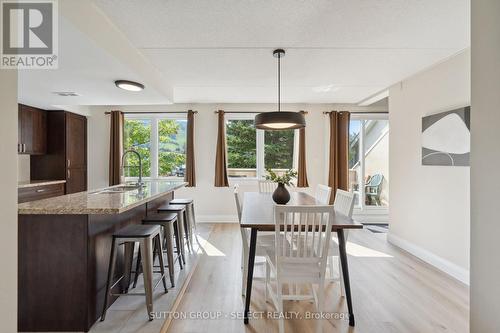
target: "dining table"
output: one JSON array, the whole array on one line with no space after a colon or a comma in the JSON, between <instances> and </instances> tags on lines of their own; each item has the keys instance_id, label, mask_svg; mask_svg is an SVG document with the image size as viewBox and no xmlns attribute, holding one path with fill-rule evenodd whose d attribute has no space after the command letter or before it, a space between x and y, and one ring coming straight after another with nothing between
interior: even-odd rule
<instances>
[{"instance_id":1,"label":"dining table","mask_svg":"<svg viewBox=\"0 0 500 333\"><path fill-rule=\"evenodd\" d=\"M244 318L244 323L248 324L249 320L251 296L257 240L259 231L264 232L275 231L274 210L275 203L272 198L272 193L248 192L244 192L243 206L240 227L251 229L250 236L248 267L248 271L246 287ZM352 301L346 249L346 243L344 230L355 229L362 229L363 225L354 221L351 217L335 212L332 224L332 232L336 232L338 239L339 254L348 310L349 325L354 327L355 323ZM314 205L323 205L312 196L304 192L295 191L290 193L290 201L286 204L291 206Z\"/></svg>"}]
</instances>

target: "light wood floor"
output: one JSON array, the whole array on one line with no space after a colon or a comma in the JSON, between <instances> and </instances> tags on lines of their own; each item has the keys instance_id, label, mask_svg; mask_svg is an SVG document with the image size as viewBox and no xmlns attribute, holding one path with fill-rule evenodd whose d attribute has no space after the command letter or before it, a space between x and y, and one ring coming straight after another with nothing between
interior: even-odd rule
<instances>
[{"instance_id":1,"label":"light wood floor","mask_svg":"<svg viewBox=\"0 0 500 333\"><path fill-rule=\"evenodd\" d=\"M416 332L468 332L469 323L468 314L468 291L467 287L412 256L387 243L385 234L378 234L365 230L350 232L348 247L350 271L356 327L350 329L346 320L338 319L324 320L323 332ZM177 311L189 316L198 316L207 311L220 319L175 319L171 321L167 332L212 332L216 333L260 332L277 332L277 321L273 319L251 319L249 325L244 325L241 319L233 319L233 315L242 315L244 300L241 296L241 273L240 269L241 245L239 226L235 224L214 225L206 246L207 250L202 256L179 304ZM338 285L330 283L327 288L326 311L330 313L347 313L345 299L340 297ZM251 311L275 311L272 305L264 302L264 282L254 281ZM286 332L314 332L315 320L288 319L285 325ZM285 303L285 311L298 312L303 315L307 311L314 312L314 305L306 301L297 302L289 301Z\"/></svg>"}]
</instances>

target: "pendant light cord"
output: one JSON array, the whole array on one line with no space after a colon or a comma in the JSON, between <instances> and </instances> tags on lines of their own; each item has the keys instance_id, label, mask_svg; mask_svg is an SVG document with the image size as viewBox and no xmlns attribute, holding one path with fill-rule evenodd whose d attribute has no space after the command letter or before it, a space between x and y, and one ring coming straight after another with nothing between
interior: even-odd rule
<instances>
[{"instance_id":1,"label":"pendant light cord","mask_svg":"<svg viewBox=\"0 0 500 333\"><path fill-rule=\"evenodd\" d=\"M278 54L278 112L282 111L281 110L281 76L281 72L280 67L281 69L280 62L281 54Z\"/></svg>"}]
</instances>

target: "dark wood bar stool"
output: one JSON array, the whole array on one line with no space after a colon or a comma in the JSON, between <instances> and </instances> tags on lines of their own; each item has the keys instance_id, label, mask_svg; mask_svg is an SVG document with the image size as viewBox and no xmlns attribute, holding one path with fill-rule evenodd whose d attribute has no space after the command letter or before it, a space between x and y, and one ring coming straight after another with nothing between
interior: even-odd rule
<instances>
[{"instance_id":1,"label":"dark wood bar stool","mask_svg":"<svg viewBox=\"0 0 500 333\"><path fill-rule=\"evenodd\" d=\"M161 214L169 213L173 213L177 214L177 222L176 224L178 228L179 232L181 236L186 238L188 249L190 248L190 240L187 228L186 220L185 215L186 217L186 209L184 205L178 205L166 204L158 207L157 212ZM180 245L183 263L185 264L185 252L184 241L180 241Z\"/></svg>"},{"instance_id":2,"label":"dark wood bar stool","mask_svg":"<svg viewBox=\"0 0 500 333\"><path fill-rule=\"evenodd\" d=\"M174 280L175 272L174 264L177 259L179 261L180 269L183 269L181 257L180 244L182 237L177 233L175 236L176 247L177 251L174 258L174 225L177 221L177 214L173 213L167 213L163 214L150 214L142 220L142 223L146 225L158 225L162 227L163 231L163 236L164 252L166 253L171 285L174 287L176 282ZM136 285L140 269L140 256L138 256L136 266L136 272L134 282L134 288Z\"/></svg>"},{"instance_id":3,"label":"dark wood bar stool","mask_svg":"<svg viewBox=\"0 0 500 333\"><path fill-rule=\"evenodd\" d=\"M166 283L163 256L159 255L161 277L153 287L153 247L159 254L163 253L160 234L161 229L159 225L139 225L135 224L127 226L113 234L105 297L101 320L104 322L108 305L109 296L130 295L145 296L147 309L149 320L153 320L152 314L153 310L153 291L159 284L161 280L166 294L168 292ZM144 285L145 293L127 293L129 287L125 288L126 292L115 294L110 291L123 279L125 275L121 276L117 281L113 282L116 263L117 252L120 245L132 245L132 250L129 256L133 256L135 243L139 241L139 250L142 257L142 270L144 273ZM133 257L124 259L132 261ZM128 274L129 270L124 270Z\"/></svg>"},{"instance_id":4,"label":"dark wood bar stool","mask_svg":"<svg viewBox=\"0 0 500 333\"><path fill-rule=\"evenodd\" d=\"M170 201L170 204L175 205L184 205L186 208L187 222L190 233L189 232L191 247L193 244L193 234L195 229L196 231L196 223L194 207L194 200L190 198L178 198Z\"/></svg>"}]
</instances>

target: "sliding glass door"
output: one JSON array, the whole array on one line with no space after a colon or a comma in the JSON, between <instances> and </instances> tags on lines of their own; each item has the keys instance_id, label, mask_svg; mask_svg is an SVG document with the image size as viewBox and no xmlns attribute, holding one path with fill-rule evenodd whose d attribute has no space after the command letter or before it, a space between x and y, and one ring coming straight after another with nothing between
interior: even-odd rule
<instances>
[{"instance_id":1,"label":"sliding glass door","mask_svg":"<svg viewBox=\"0 0 500 333\"><path fill-rule=\"evenodd\" d=\"M349 190L356 194L355 207L355 213L362 214L387 214L389 202L389 123L386 115L375 115L369 116L352 114L350 125L349 152Z\"/></svg>"}]
</instances>

